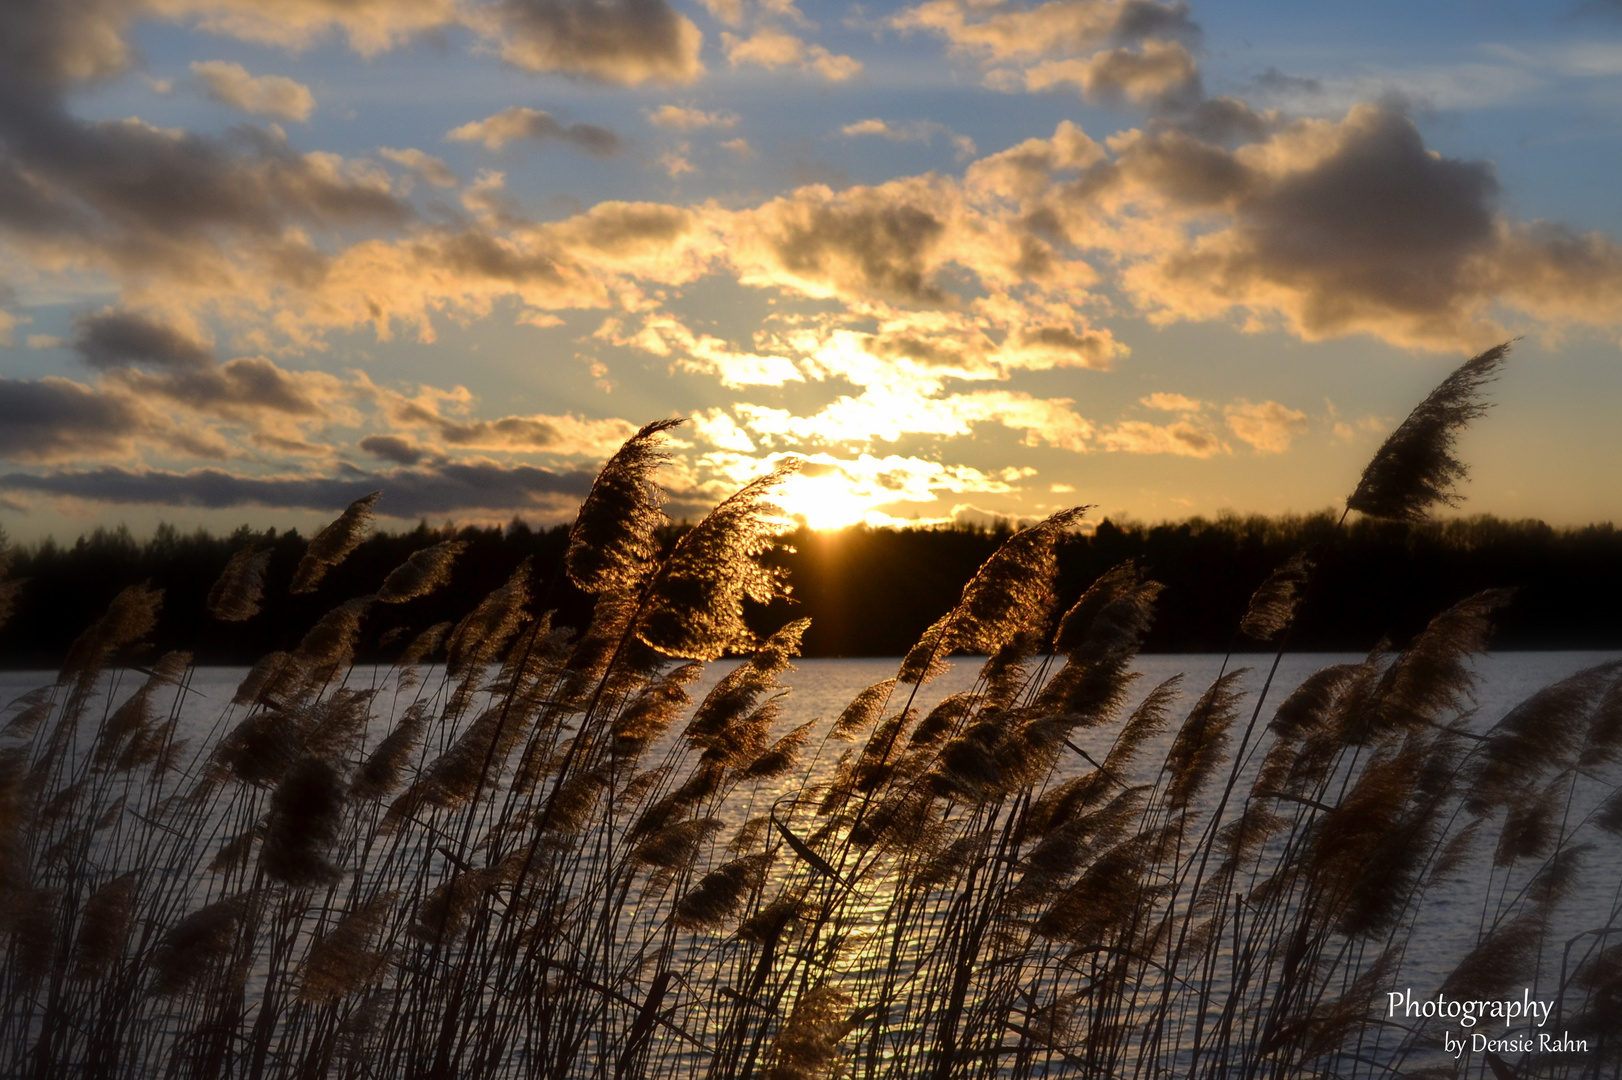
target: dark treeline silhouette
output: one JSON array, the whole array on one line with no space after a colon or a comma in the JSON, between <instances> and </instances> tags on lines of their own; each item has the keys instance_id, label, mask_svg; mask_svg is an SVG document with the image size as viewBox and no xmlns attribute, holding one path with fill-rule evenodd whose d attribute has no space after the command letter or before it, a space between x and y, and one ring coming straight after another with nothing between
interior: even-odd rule
<instances>
[{"instance_id":1,"label":"dark treeline silhouette","mask_svg":"<svg viewBox=\"0 0 1622 1080\"><path fill-rule=\"evenodd\" d=\"M1539 522L1479 517L1415 525L1367 520L1352 522L1338 537L1331 514L1273 518L1228 516L1154 525L1103 520L1090 535L1076 535L1059 548L1061 606L1068 604L1105 570L1130 558L1166 587L1145 650L1163 652L1222 651L1247 645L1231 631L1256 586L1295 552L1308 548L1317 562L1291 647L1301 651L1366 651L1385 639L1401 645L1437 611L1482 588L1513 584L1519 589L1494 638L1495 649L1622 648L1622 535L1610 524L1557 529ZM371 535L313 594L290 595L285 586L309 541L296 533L183 534L166 525L142 543L125 530L98 530L67 547L49 541L13 552L10 579L23 579L14 615L0 632L0 665L12 668L55 668L79 632L127 585L145 581L166 593L154 650L197 642L199 664L249 664L269 650L289 648L333 603L374 589L414 551L453 537L467 543L449 587L392 609L371 628L362 659L388 659L413 632L459 615L529 558L536 578L536 606L557 610L559 622L580 626L589 613L588 601L557 573L567 537L566 527L535 529L517 521L505 528L429 528ZM804 656L899 656L958 596L964 584L1013 529L1004 525L922 529L850 528L833 532L796 531L773 558L791 574L793 599L751 612L751 625L764 634L793 619L811 617ZM217 622L205 611L208 592L233 552L257 539L272 549L263 612L242 624Z\"/></svg>"}]
</instances>

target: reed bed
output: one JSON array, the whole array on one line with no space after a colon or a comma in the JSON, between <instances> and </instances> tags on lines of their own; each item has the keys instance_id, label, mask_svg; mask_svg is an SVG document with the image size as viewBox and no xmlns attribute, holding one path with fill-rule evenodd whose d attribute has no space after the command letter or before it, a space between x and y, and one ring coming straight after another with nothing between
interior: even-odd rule
<instances>
[{"instance_id":1,"label":"reed bed","mask_svg":"<svg viewBox=\"0 0 1622 1080\"><path fill-rule=\"evenodd\" d=\"M887 679L859 693L830 725L786 727L778 718L803 622L755 642L743 606L779 595L786 583L762 561L780 527L770 495L789 465L749 485L664 551L658 537L663 421L644 428L608 463L580 511L565 570L596 602L583 633L554 628L527 566L455 623L422 632L387 671L352 665L357 634L389 626L391 606L445 584L458 545L433 546L315 623L296 648L261 659L202 738L181 737L196 674L184 653L131 664L162 598L142 585L126 590L75 645L58 678L0 713L0 1075L23 1077L725 1078L1622 1076L1622 889L1572 937L1555 916L1597 848L1621 834L1622 662L1600 665L1545 688L1483 732L1473 723L1470 658L1484 647L1504 591L1464 598L1405 647L1319 670L1281 701L1242 691L1237 669L1202 687L1135 687L1132 664L1161 590L1131 564L1104 574L1067 611L1054 610L1054 551L1082 516L1069 510L1013 535ZM1585 1051L1441 1055L1444 1021L1386 1015L1428 894L1483 860L1475 939L1441 984L1414 990L1463 1000L1531 996L1556 1002L1550 1029L1586 1041ZM1502 346L1460 368L1382 447L1349 503L1363 512L1412 521L1463 475L1450 445L1504 354ZM1308 552L1262 583L1236 634L1286 650L1297 602L1312 586ZM208 603L217 619L252 619L265 586L265 558L250 546L233 559ZM290 587L311 590L367 528L368 496L314 540ZM987 656L972 687L921 710L919 688L960 653ZM730 653L748 657L694 702L701 665Z\"/></svg>"}]
</instances>

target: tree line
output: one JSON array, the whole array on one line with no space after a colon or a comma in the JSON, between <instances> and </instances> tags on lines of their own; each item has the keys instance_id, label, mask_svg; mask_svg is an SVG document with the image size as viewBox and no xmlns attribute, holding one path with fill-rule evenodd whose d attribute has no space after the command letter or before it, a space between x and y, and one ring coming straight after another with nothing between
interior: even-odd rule
<instances>
[{"instance_id":1,"label":"tree line","mask_svg":"<svg viewBox=\"0 0 1622 1080\"><path fill-rule=\"evenodd\" d=\"M1306 549L1315 563L1291 646L1296 651L1367 651L1384 641L1400 646L1453 601L1486 587L1511 586L1519 593L1501 619L1493 644L1496 649L1610 649L1622 646L1622 537L1611 523L1569 528L1483 516L1412 525L1363 519L1340 526L1328 512L1302 516L1226 516L1154 525L1108 519L1059 545L1061 609L1106 570L1129 559L1166 587L1145 651L1197 652L1247 648L1234 630L1255 587L1292 555ZM533 528L517 520L501 527L430 528L370 535L311 595L289 595L286 586L309 541L297 532L239 530L225 537L161 526L143 542L124 529L98 529L67 546L50 540L9 551L14 612L0 631L0 666L51 669L121 588L143 582L165 592L162 613L151 644L154 651L196 643L199 664L248 664L271 650L289 648L332 605L373 590L413 552L451 538L465 542L449 587L392 609L386 624L368 628L361 659L387 661L415 631L459 616L528 558L536 582L534 606L567 625L585 625L591 603L559 574L567 527ZM803 616L813 620L803 643L806 657L899 656L953 603L975 571L1014 529L999 525L899 529L858 526L823 533L802 529L786 535L771 560L789 573L791 599L749 612L750 624L763 635ZM234 552L252 542L270 550L262 611L244 623L219 623L205 611L209 591ZM663 532L667 545L686 527L674 524Z\"/></svg>"}]
</instances>

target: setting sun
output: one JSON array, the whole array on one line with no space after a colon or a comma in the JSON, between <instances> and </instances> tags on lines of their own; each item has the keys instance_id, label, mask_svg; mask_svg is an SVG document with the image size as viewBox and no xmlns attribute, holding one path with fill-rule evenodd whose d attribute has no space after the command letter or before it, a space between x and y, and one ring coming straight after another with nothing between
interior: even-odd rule
<instances>
[{"instance_id":1,"label":"setting sun","mask_svg":"<svg viewBox=\"0 0 1622 1080\"><path fill-rule=\"evenodd\" d=\"M805 471L790 477L785 484L779 501L788 516L814 529L836 529L864 521L877 506L894 500L894 492L873 491L869 486L856 483L843 472L813 465Z\"/></svg>"}]
</instances>

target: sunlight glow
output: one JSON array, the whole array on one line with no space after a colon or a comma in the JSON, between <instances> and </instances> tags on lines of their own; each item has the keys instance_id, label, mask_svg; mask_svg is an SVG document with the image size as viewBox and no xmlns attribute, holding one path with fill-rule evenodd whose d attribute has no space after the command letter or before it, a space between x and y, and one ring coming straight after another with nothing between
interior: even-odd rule
<instances>
[{"instance_id":1,"label":"sunlight glow","mask_svg":"<svg viewBox=\"0 0 1622 1080\"><path fill-rule=\"evenodd\" d=\"M792 475L785 483L779 500L787 515L814 529L836 529L864 521L877 506L895 500L895 492L874 491L866 485L859 485L841 471L830 470Z\"/></svg>"}]
</instances>

